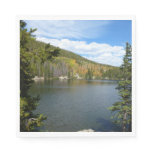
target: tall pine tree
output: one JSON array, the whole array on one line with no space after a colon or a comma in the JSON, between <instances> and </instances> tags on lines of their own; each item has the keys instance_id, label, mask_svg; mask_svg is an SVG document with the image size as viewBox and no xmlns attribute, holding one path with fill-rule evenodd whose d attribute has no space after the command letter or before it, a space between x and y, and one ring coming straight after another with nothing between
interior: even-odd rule
<instances>
[{"instance_id":1,"label":"tall pine tree","mask_svg":"<svg viewBox=\"0 0 152 152\"><path fill-rule=\"evenodd\" d=\"M28 93L28 91L33 81L33 77L34 77L30 63L31 59L31 58L34 54L30 51L28 47L28 43L32 40L34 40L34 38L32 34L35 30L36 29L28 31L27 30L25 27L26 27L26 23L24 21L20 21L20 131L23 132L32 131L36 131L40 130L38 128L42 126L43 122L46 118L41 114L35 114L34 115L33 110L35 110L38 104L39 99L38 95L37 97L31 97Z\"/></svg>"},{"instance_id":2,"label":"tall pine tree","mask_svg":"<svg viewBox=\"0 0 152 152\"><path fill-rule=\"evenodd\" d=\"M126 53L123 59L123 63L120 68L123 74L123 80L121 81L119 81L117 89L119 90L120 99L121 100L113 104L113 106L109 108L113 113L112 119L113 118L115 123L119 125L122 129L123 132L130 131L131 131L132 117L132 78L131 74L132 68L132 49L130 44L128 43L126 43Z\"/></svg>"}]
</instances>

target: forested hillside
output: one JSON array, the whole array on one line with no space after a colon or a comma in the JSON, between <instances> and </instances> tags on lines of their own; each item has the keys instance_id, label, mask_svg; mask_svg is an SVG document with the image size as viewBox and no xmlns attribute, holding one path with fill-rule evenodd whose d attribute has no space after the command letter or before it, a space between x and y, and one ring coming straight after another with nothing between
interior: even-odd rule
<instances>
[{"instance_id":1,"label":"forested hillside","mask_svg":"<svg viewBox=\"0 0 152 152\"><path fill-rule=\"evenodd\" d=\"M100 64L86 59L80 56L69 51L65 50L59 48L43 42L37 41L34 39L28 43L28 47L30 52L34 53L34 54L31 58L31 68L33 69L33 73L35 77L35 79L50 79L54 78L67 79L115 79L113 80L121 79L121 73L118 67L116 67L108 65ZM55 57L49 56L51 57L47 58L46 57L49 52L53 52Z\"/></svg>"}]
</instances>

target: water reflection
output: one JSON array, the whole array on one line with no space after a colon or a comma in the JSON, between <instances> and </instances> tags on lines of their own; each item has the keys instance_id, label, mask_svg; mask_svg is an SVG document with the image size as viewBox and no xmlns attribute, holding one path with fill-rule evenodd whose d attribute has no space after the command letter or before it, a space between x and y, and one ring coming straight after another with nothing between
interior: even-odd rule
<instances>
[{"instance_id":1,"label":"water reflection","mask_svg":"<svg viewBox=\"0 0 152 152\"><path fill-rule=\"evenodd\" d=\"M110 118L111 114L107 107L111 106L115 102L118 100L118 93L116 89L117 83L116 81L98 80L88 80L90 81L82 80L61 80L63 81L57 80L49 80L45 81L38 81L34 83L29 93L33 96L39 94L41 98L40 103L36 111L37 112L47 115L47 119L45 123L45 130L43 131L68 132L77 131L85 129L92 129L96 131L117 131L121 130L112 123Z\"/></svg>"}]
</instances>

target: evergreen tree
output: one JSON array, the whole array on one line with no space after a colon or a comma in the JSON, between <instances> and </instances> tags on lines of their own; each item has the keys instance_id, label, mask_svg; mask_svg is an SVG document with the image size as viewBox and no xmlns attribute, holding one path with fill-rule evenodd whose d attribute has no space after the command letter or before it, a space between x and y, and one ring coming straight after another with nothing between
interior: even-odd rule
<instances>
[{"instance_id":1,"label":"evergreen tree","mask_svg":"<svg viewBox=\"0 0 152 152\"><path fill-rule=\"evenodd\" d=\"M132 115L132 93L131 95L132 89L132 79L131 75L132 67L132 54L131 56L132 49L130 44L126 43L126 53L123 59L123 63L120 69L122 71L123 75L123 80L121 81L119 81L117 89L119 90L120 97L121 101L119 101L113 104L113 106L109 108L113 113L112 119L113 117L114 121L114 122L121 126L123 132L127 131L131 131Z\"/></svg>"},{"instance_id":2,"label":"evergreen tree","mask_svg":"<svg viewBox=\"0 0 152 152\"><path fill-rule=\"evenodd\" d=\"M38 104L39 99L38 95L37 97L31 97L28 93L28 91L33 81L33 74L32 69L30 64L31 58L34 54L29 50L28 43L29 42L34 39L33 35L32 34L35 30L30 29L29 33L26 28L25 29L26 24L24 21L20 21L20 131L24 132L29 131L38 131L38 128L41 127L43 120L47 119L41 114L35 114L34 115L33 110L35 110Z\"/></svg>"},{"instance_id":3,"label":"evergreen tree","mask_svg":"<svg viewBox=\"0 0 152 152\"><path fill-rule=\"evenodd\" d=\"M87 74L86 72L85 78L88 80L92 80L93 76L93 72L92 69L89 68Z\"/></svg>"}]
</instances>

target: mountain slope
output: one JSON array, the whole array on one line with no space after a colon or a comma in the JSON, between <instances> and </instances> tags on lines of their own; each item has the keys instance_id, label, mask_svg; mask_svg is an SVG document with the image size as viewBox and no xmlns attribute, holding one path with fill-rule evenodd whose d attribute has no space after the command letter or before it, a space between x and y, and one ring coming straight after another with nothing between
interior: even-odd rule
<instances>
[{"instance_id":1,"label":"mountain slope","mask_svg":"<svg viewBox=\"0 0 152 152\"><path fill-rule=\"evenodd\" d=\"M62 49L59 48L39 41L33 40L28 45L29 51L33 52L35 54L31 59L31 67L33 68L33 72L34 76L41 77L46 78L44 79L52 78L56 78L75 79L120 79L121 75L120 71L118 67L110 66L111 65L100 64L89 60L69 51ZM52 52L56 51L58 55L49 59L46 59L46 53Z\"/></svg>"}]
</instances>

